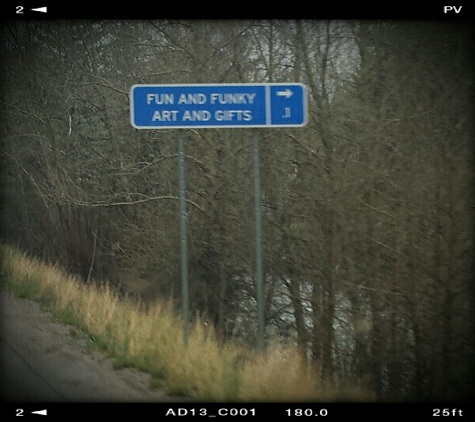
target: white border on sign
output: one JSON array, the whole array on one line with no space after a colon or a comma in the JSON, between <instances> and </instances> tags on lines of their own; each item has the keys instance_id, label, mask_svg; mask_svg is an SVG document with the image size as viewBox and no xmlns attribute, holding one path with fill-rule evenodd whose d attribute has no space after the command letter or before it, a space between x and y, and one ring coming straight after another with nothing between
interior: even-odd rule
<instances>
[{"instance_id":1,"label":"white border on sign","mask_svg":"<svg viewBox=\"0 0 475 422\"><path fill-rule=\"evenodd\" d=\"M290 83L230 83L214 84L208 83L186 84L134 84L130 90L130 124L136 129L151 129L156 130L169 129L211 129L232 128L236 129L257 128L274 128L297 127L302 127L308 124L307 101L308 103L306 86L301 83L288 82ZM205 125L165 126L137 126L134 122L134 113L133 92L136 87L223 87L228 86L236 87L243 86L264 87L266 98L266 123L259 125L213 125L209 126ZM274 86L301 86L303 93L303 122L300 124L271 124L271 111L270 88Z\"/></svg>"}]
</instances>

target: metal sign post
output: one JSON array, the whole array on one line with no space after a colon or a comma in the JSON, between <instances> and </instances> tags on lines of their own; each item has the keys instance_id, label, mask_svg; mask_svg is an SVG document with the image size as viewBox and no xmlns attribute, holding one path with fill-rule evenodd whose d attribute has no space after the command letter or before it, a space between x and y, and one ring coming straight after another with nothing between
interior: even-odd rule
<instances>
[{"instance_id":1,"label":"metal sign post","mask_svg":"<svg viewBox=\"0 0 475 422\"><path fill-rule=\"evenodd\" d=\"M307 106L305 85L297 83L265 83L263 84L221 84L133 85L130 92L131 112L130 117L132 126L138 129L243 128L297 127L304 126L307 122ZM256 263L257 269L256 287L258 310L258 346L264 349L264 287L262 265L261 238L261 207L259 169L259 148L257 130L254 136L253 156L254 170L255 228ZM184 330L184 342L188 343L189 314L186 218L185 179L185 167L183 137L179 137L179 152L180 227L181 245L181 272Z\"/></svg>"},{"instance_id":2,"label":"metal sign post","mask_svg":"<svg viewBox=\"0 0 475 422\"><path fill-rule=\"evenodd\" d=\"M179 156L179 184L180 218L181 253L181 271L182 293L182 303L184 326L184 342L187 346L189 333L189 308L188 277L187 239L186 222L187 217L186 212L185 185L185 167L184 152L183 137L180 135L178 144Z\"/></svg>"},{"instance_id":3,"label":"metal sign post","mask_svg":"<svg viewBox=\"0 0 475 422\"><path fill-rule=\"evenodd\" d=\"M257 274L256 283L258 314L258 346L262 351L264 348L264 333L265 329L264 312L264 287L262 275L262 265L261 242L261 209L260 186L260 178L259 167L260 163L259 158L259 142L257 130L254 135L253 152L254 176L254 192L255 214L255 239L256 261L256 268Z\"/></svg>"}]
</instances>

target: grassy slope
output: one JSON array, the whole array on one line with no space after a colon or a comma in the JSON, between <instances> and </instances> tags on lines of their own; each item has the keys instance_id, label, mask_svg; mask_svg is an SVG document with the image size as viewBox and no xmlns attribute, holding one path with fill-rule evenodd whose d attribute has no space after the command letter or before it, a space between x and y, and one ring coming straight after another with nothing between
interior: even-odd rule
<instances>
[{"instance_id":1,"label":"grassy slope","mask_svg":"<svg viewBox=\"0 0 475 422\"><path fill-rule=\"evenodd\" d=\"M187 348L183 345L182 321L172 311L170 303L158 302L146 308L136 303L118 297L105 282L101 287L92 284L86 285L56 266L47 265L7 246L0 245L2 259L1 278L2 288L7 288L17 296L41 302L61 320L74 326L92 339L98 347L112 357L117 368L126 366L135 368L151 374L151 387L165 387L169 394L186 395L204 401L278 401L283 402L296 401L373 400L373 395L363 389L330 387L318 382L315 369L304 366L295 349L271 344L264 354L231 344L220 346L216 340L213 331L198 321L191 329Z\"/></svg>"}]
</instances>

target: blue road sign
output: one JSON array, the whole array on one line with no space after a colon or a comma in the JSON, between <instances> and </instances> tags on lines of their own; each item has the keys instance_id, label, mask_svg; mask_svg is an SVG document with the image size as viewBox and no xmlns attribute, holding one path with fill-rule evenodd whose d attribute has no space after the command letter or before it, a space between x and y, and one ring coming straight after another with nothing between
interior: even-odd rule
<instances>
[{"instance_id":1,"label":"blue road sign","mask_svg":"<svg viewBox=\"0 0 475 422\"><path fill-rule=\"evenodd\" d=\"M267 84L216 84L152 85L134 85L131 89L131 124L138 129L205 128L293 127L298 126L304 126L307 122L307 103L305 86L298 83L269 83Z\"/></svg>"}]
</instances>

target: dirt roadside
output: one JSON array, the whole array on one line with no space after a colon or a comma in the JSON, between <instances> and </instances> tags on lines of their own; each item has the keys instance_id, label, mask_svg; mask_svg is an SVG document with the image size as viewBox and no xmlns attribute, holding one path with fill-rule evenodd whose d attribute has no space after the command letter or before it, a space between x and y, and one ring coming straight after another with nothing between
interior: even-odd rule
<instances>
[{"instance_id":1,"label":"dirt roadside","mask_svg":"<svg viewBox=\"0 0 475 422\"><path fill-rule=\"evenodd\" d=\"M183 400L167 396L164 391L153 391L149 389L149 376L132 369L113 370L112 361L101 353L86 346L89 339L78 339L71 336L70 327L55 321L52 314L42 309L38 303L24 299L19 299L6 292L0 291L0 368L2 400L10 402L143 402L179 402Z\"/></svg>"}]
</instances>

